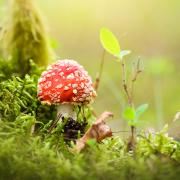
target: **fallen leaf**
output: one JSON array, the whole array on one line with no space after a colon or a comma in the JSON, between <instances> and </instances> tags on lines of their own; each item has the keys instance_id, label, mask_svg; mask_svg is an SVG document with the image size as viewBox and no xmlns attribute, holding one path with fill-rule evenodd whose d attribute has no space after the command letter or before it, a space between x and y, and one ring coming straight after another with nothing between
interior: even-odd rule
<instances>
[{"instance_id":1,"label":"fallen leaf","mask_svg":"<svg viewBox=\"0 0 180 180\"><path fill-rule=\"evenodd\" d=\"M103 112L100 116L100 117L96 119L96 120L92 125L87 131L82 138L78 139L76 142L75 150L76 152L80 152L81 150L85 148L87 141L91 139L94 139L99 143L104 139L112 136L112 132L110 127L105 123L105 119L106 119L113 116L114 115L110 112Z\"/></svg>"}]
</instances>

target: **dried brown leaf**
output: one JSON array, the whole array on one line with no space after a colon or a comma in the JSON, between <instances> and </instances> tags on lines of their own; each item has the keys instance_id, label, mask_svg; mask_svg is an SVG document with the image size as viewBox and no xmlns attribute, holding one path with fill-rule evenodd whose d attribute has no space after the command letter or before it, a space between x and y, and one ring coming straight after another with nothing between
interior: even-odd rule
<instances>
[{"instance_id":1,"label":"dried brown leaf","mask_svg":"<svg viewBox=\"0 0 180 180\"><path fill-rule=\"evenodd\" d=\"M75 150L76 152L80 152L85 147L88 140L93 139L94 139L99 143L104 139L112 136L112 132L110 127L105 123L105 119L106 119L113 116L114 115L110 112L103 112L96 120L92 125L87 131L82 138L78 139L76 143Z\"/></svg>"}]
</instances>

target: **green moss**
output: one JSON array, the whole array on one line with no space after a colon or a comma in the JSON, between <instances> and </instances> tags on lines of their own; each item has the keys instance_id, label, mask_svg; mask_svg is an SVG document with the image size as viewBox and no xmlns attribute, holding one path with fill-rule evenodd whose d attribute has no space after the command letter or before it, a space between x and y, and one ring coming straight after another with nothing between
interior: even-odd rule
<instances>
[{"instance_id":1,"label":"green moss","mask_svg":"<svg viewBox=\"0 0 180 180\"><path fill-rule=\"evenodd\" d=\"M101 144L93 143L89 143L87 147L80 153L72 153L70 149L74 144L72 143L66 144L63 139L61 122L57 126L51 134L47 133L49 128L56 115L56 110L54 106L47 106L41 105L36 96L37 90L37 81L42 71L31 60L30 67L30 74L22 78L14 75L10 76L11 72L11 64L9 61L9 70L2 71L3 77L0 83L0 180L12 179L28 179L48 180L55 179L75 179L79 180L83 179L92 180L113 179L132 180L152 180L156 179L171 180L175 180L179 178L180 168L180 143L167 135L167 126L160 132L151 134L141 133L138 136L136 150L134 154L126 151L126 142L118 136L104 140ZM92 122L93 118L88 110L85 110L85 116ZM32 127L36 124L35 132L32 136ZM83 118L79 114L78 118Z\"/></svg>"},{"instance_id":2,"label":"green moss","mask_svg":"<svg viewBox=\"0 0 180 180\"><path fill-rule=\"evenodd\" d=\"M3 44L3 51L6 59L9 57L14 61L16 66L21 74L26 74L29 70L29 59L33 59L35 63L41 66L46 66L53 58L53 54L49 43L47 37L46 31L39 12L35 6L34 0L13 0L8 10L8 20L7 24L3 28L2 40Z\"/></svg>"},{"instance_id":3,"label":"green moss","mask_svg":"<svg viewBox=\"0 0 180 180\"><path fill-rule=\"evenodd\" d=\"M57 145L52 147L50 144L49 139L43 139L39 136L32 137L28 135L24 136L20 133L18 133L11 136L6 136L6 142L1 134L0 143L0 167L1 179L73 179L136 179L147 179L151 180L158 179L178 179L180 171L180 162L172 159L165 156L161 158L152 153L147 159L143 156L133 156L124 150L124 142L119 137L107 140L106 140L100 145L96 144L88 147L81 154L72 154L64 144L63 146L63 141L59 141ZM1 131L3 126L1 122Z\"/></svg>"}]
</instances>

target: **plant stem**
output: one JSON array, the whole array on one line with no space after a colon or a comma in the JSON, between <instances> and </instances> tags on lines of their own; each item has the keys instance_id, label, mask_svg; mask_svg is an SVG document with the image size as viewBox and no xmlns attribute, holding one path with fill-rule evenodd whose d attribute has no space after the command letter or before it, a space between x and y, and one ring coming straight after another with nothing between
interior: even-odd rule
<instances>
[{"instance_id":1,"label":"plant stem","mask_svg":"<svg viewBox=\"0 0 180 180\"><path fill-rule=\"evenodd\" d=\"M128 102L129 106L133 108L134 106L133 100L133 96L134 84L137 79L138 75L142 72L140 69L140 59L138 59L137 66L133 65L132 77L131 82L131 87L129 90L126 80L126 65L124 60L122 59L121 63L122 69L122 78L123 88L127 97ZM135 126L131 126L131 135L128 145L128 150L133 150L135 147L135 133L136 129Z\"/></svg>"},{"instance_id":2,"label":"plant stem","mask_svg":"<svg viewBox=\"0 0 180 180\"><path fill-rule=\"evenodd\" d=\"M97 91L99 87L100 82L102 75L104 65L105 55L105 50L103 50L101 61L99 72L98 72L94 86L94 89Z\"/></svg>"},{"instance_id":3,"label":"plant stem","mask_svg":"<svg viewBox=\"0 0 180 180\"><path fill-rule=\"evenodd\" d=\"M60 104L62 105L58 105L57 108L57 116L55 120L51 126L48 132L51 133L54 128L57 124L61 118L71 118L76 121L77 119L77 115L75 111L74 110L74 105L72 104Z\"/></svg>"},{"instance_id":4,"label":"plant stem","mask_svg":"<svg viewBox=\"0 0 180 180\"><path fill-rule=\"evenodd\" d=\"M132 101L128 88L126 81L126 66L124 61L123 58L121 63L122 69L122 81L124 90L128 100L128 103L131 107L132 105Z\"/></svg>"},{"instance_id":5,"label":"plant stem","mask_svg":"<svg viewBox=\"0 0 180 180\"><path fill-rule=\"evenodd\" d=\"M133 104L133 97L134 93L133 95L134 90L134 86L135 82L136 81L138 76L142 71L140 68L140 59L139 57L136 66L134 63L132 72L131 87L131 107L135 106ZM135 139L134 135L135 133L136 128L133 126L131 126L132 140L132 142L134 138Z\"/></svg>"},{"instance_id":6,"label":"plant stem","mask_svg":"<svg viewBox=\"0 0 180 180\"><path fill-rule=\"evenodd\" d=\"M135 131L135 127L133 126L131 126L131 131L132 139L134 139Z\"/></svg>"},{"instance_id":7,"label":"plant stem","mask_svg":"<svg viewBox=\"0 0 180 180\"><path fill-rule=\"evenodd\" d=\"M133 64L133 68L132 72L133 76L131 82L131 99L133 99L134 86L135 82L136 81L138 76L142 71L140 68L140 58L138 58L138 61L136 66L134 62Z\"/></svg>"}]
</instances>

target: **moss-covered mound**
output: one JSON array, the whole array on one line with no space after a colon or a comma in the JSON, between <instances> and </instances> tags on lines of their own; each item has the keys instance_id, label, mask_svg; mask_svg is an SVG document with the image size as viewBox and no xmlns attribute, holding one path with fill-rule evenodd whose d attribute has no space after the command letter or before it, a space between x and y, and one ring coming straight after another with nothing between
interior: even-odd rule
<instances>
[{"instance_id":1,"label":"moss-covered mound","mask_svg":"<svg viewBox=\"0 0 180 180\"><path fill-rule=\"evenodd\" d=\"M8 15L7 22L3 26L1 34L1 41L2 51L6 59L11 59L13 60L18 71L23 75L29 72L29 65L28 60L33 59L35 63L41 66L46 66L53 58L53 54L47 34L46 29L39 11L36 7L34 0L11 0L9 4L8 11Z\"/></svg>"}]
</instances>

